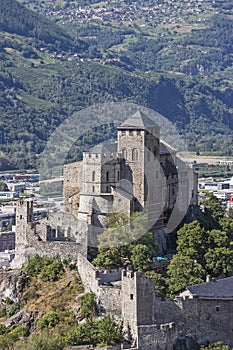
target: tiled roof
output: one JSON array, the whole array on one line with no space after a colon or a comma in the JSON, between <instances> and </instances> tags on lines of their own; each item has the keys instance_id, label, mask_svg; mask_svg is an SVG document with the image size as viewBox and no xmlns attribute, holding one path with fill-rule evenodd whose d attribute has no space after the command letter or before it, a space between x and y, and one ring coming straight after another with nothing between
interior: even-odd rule
<instances>
[{"instance_id":1,"label":"tiled roof","mask_svg":"<svg viewBox=\"0 0 233 350\"><path fill-rule=\"evenodd\" d=\"M192 286L188 286L187 289L193 294L200 298L207 299L233 299L233 276L229 277L204 283L198 284Z\"/></svg>"},{"instance_id":2,"label":"tiled roof","mask_svg":"<svg viewBox=\"0 0 233 350\"><path fill-rule=\"evenodd\" d=\"M148 128L149 127L153 127L158 126L142 112L141 111L137 111L136 113L131 116L121 124L118 128L119 129L137 129L144 130Z\"/></svg>"},{"instance_id":3,"label":"tiled roof","mask_svg":"<svg viewBox=\"0 0 233 350\"><path fill-rule=\"evenodd\" d=\"M116 153L117 151L117 143L103 143L105 144L100 144L93 147L90 151L90 153L102 153L100 154L107 153Z\"/></svg>"}]
</instances>

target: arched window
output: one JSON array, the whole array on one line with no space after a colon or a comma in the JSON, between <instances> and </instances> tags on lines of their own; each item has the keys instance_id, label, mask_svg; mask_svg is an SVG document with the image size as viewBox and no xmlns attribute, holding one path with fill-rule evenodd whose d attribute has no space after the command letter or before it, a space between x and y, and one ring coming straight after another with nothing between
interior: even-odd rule
<instances>
[{"instance_id":1,"label":"arched window","mask_svg":"<svg viewBox=\"0 0 233 350\"><path fill-rule=\"evenodd\" d=\"M107 171L106 174L106 182L109 182L109 171Z\"/></svg>"},{"instance_id":2,"label":"arched window","mask_svg":"<svg viewBox=\"0 0 233 350\"><path fill-rule=\"evenodd\" d=\"M124 148L123 147L122 152L123 159L127 159L127 150Z\"/></svg>"},{"instance_id":3,"label":"arched window","mask_svg":"<svg viewBox=\"0 0 233 350\"><path fill-rule=\"evenodd\" d=\"M92 181L95 181L95 171L92 171Z\"/></svg>"},{"instance_id":4,"label":"arched window","mask_svg":"<svg viewBox=\"0 0 233 350\"><path fill-rule=\"evenodd\" d=\"M138 161L138 149L134 148L132 151L132 161Z\"/></svg>"}]
</instances>

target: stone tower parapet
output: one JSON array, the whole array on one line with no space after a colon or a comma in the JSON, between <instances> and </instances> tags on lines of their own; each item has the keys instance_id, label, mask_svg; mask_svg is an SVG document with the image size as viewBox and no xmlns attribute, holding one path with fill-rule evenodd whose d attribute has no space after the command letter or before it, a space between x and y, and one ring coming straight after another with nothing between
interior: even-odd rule
<instances>
[{"instance_id":1,"label":"stone tower parapet","mask_svg":"<svg viewBox=\"0 0 233 350\"><path fill-rule=\"evenodd\" d=\"M23 246L26 244L27 238L27 233L31 230L33 229L33 201L31 200L20 200L17 202L16 215L16 226L17 230L16 239L16 247Z\"/></svg>"}]
</instances>

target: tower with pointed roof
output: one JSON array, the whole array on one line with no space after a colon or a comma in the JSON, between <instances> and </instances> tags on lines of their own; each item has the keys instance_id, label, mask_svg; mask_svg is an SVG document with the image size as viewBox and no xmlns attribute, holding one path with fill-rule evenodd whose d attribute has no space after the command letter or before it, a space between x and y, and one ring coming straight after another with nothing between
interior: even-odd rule
<instances>
[{"instance_id":1,"label":"tower with pointed roof","mask_svg":"<svg viewBox=\"0 0 233 350\"><path fill-rule=\"evenodd\" d=\"M141 111L138 111L130 117L118 127L118 153L121 154L124 164L122 168L122 173L127 174L127 169L130 169L131 173L131 179L127 179L132 182L133 190L133 194L137 201L138 208L134 210L141 210L154 201L155 193L152 191L156 187L150 183L152 179L154 185L154 177L158 169L156 169L156 164L155 160L159 161L160 133L160 128Z\"/></svg>"}]
</instances>

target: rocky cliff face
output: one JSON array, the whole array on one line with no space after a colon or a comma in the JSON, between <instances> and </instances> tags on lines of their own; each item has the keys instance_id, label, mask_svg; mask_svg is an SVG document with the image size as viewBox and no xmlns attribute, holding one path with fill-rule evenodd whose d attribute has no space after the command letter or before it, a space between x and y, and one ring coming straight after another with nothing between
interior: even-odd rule
<instances>
[{"instance_id":1,"label":"rocky cliff face","mask_svg":"<svg viewBox=\"0 0 233 350\"><path fill-rule=\"evenodd\" d=\"M26 275L23 271L19 270L14 270L10 271L2 272L0 274L0 304L3 304L6 300L10 300L10 302L17 303L20 301L22 294L28 283L28 279Z\"/></svg>"}]
</instances>

